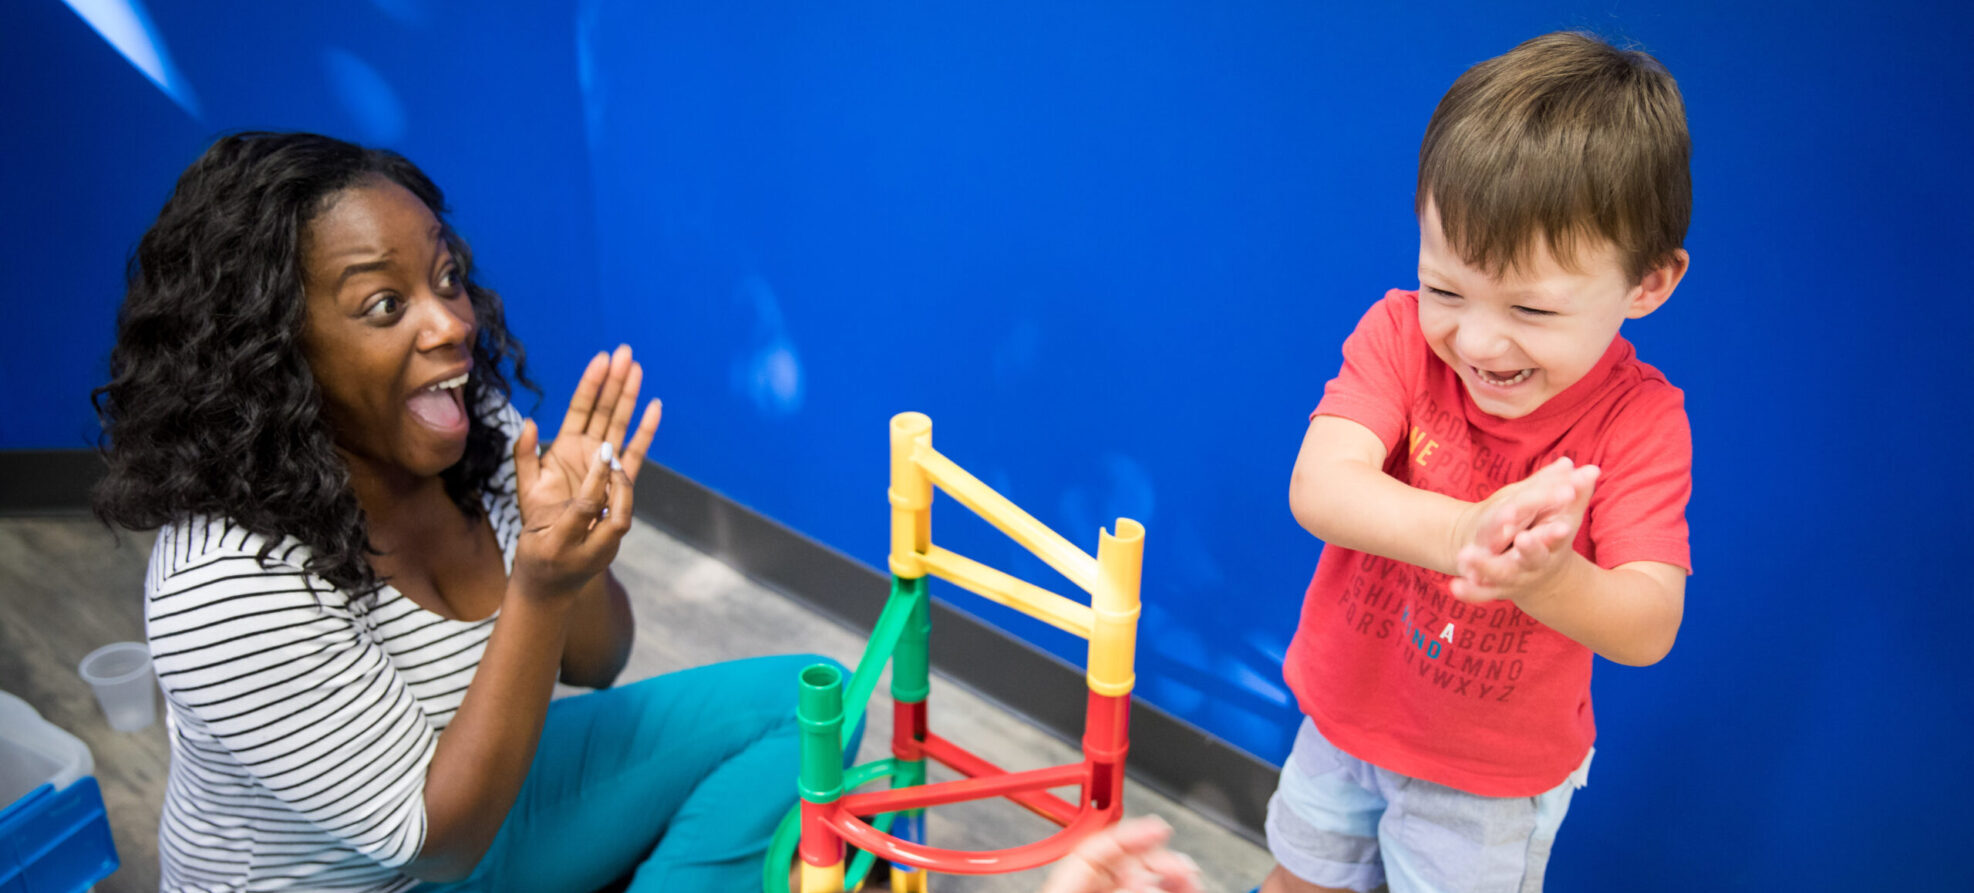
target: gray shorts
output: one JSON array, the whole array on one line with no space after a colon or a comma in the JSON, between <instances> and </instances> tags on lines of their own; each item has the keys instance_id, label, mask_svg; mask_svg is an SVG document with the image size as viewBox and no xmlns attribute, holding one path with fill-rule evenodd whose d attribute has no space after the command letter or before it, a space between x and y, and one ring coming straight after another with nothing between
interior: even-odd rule
<instances>
[{"instance_id":1,"label":"gray shorts","mask_svg":"<svg viewBox=\"0 0 1974 893\"><path fill-rule=\"evenodd\" d=\"M1444 891L1540 891L1550 850L1575 789L1585 783L1591 755L1569 780L1540 796L1499 798L1480 796L1380 768L1334 748L1305 717L1268 808L1266 829L1269 847L1277 862L1290 873L1315 885L1365 891L1387 883L1393 893L1440 893Z\"/></svg>"}]
</instances>

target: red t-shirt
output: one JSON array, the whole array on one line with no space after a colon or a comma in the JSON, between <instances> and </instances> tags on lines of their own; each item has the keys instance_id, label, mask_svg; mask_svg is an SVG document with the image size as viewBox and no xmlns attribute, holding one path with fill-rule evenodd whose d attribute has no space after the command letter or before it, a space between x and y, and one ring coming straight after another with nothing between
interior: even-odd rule
<instances>
[{"instance_id":1,"label":"red t-shirt","mask_svg":"<svg viewBox=\"0 0 1974 893\"><path fill-rule=\"evenodd\" d=\"M1590 696L1591 650L1532 619L1510 602L1467 604L1451 597L1445 574L1331 545L1323 549L1285 665L1287 683L1323 735L1346 752L1387 769L1486 796L1531 796L1558 786L1581 764L1596 734ZM1393 290L1369 310L1343 347L1344 362L1314 413L1352 419L1378 434L1389 452L1384 471L1408 485L1476 502L1561 456L1600 466L1600 476L1574 549L1603 568L1646 559L1691 569L1684 512L1690 492L1691 444L1682 394L1618 336L1588 375L1522 419L1500 419L1477 408L1454 372L1433 354L1419 329L1417 292Z\"/></svg>"}]
</instances>

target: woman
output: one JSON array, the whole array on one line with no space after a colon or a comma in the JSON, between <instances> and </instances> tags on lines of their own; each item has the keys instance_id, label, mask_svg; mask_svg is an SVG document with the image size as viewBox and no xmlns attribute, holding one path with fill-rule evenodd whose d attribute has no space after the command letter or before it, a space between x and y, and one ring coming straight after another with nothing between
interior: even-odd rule
<instances>
[{"instance_id":1,"label":"woman","mask_svg":"<svg viewBox=\"0 0 1974 893\"><path fill-rule=\"evenodd\" d=\"M551 447L539 452L537 429L509 405L507 372L532 389L497 295L475 283L468 247L447 225L442 192L403 157L315 135L250 133L222 138L187 170L131 262L108 384L95 393L110 469L95 498L102 519L131 528L160 527L146 583L148 638L169 708L173 759L159 838L164 889L437 889L590 890L630 875L631 890L742 890L756 884L771 826L794 797L796 672L816 657L773 658L716 665L549 703L555 680L604 690L623 667L633 636L628 599L608 568L631 521L633 483L659 421L655 399L632 432L642 375L627 346L591 360Z\"/></svg>"}]
</instances>

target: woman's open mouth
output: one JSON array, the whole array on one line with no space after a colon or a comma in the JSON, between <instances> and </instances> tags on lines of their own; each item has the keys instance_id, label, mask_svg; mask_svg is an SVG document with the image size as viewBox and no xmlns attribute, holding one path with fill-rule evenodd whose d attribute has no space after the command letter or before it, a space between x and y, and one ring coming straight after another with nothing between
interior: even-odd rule
<instances>
[{"instance_id":1,"label":"woman's open mouth","mask_svg":"<svg viewBox=\"0 0 1974 893\"><path fill-rule=\"evenodd\" d=\"M439 382L415 392L407 401L408 408L414 417L428 426L443 432L455 432L466 428L466 420L461 389L468 380L470 373L463 373L455 377Z\"/></svg>"}]
</instances>

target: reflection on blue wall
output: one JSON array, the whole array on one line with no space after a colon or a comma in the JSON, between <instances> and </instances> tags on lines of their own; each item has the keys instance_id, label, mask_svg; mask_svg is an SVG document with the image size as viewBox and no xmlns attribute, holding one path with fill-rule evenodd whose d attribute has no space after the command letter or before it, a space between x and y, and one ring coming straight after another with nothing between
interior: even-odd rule
<instances>
[{"instance_id":1,"label":"reflection on blue wall","mask_svg":"<svg viewBox=\"0 0 1974 893\"><path fill-rule=\"evenodd\" d=\"M0 348L0 448L79 446L95 436L84 395L102 376L123 259L183 167L217 131L250 127L318 129L404 150L443 184L548 393L537 415L553 418L588 353L621 339L635 343L668 410L657 454L676 469L878 568L884 564L885 420L904 408L930 412L942 450L1084 547L1120 514L1148 525L1139 695L1266 759L1282 758L1296 715L1278 669L1318 547L1287 515L1285 480L1306 419L1357 315L1387 287L1411 285L1417 234L1410 210L1418 138L1438 96L1463 68L1544 30L1581 26L1643 43L1682 79L1695 138L1694 271L1668 308L1626 332L1687 393L1696 437L1695 576L1681 643L1660 667L1598 666L1601 758L1565 829L1550 876L1553 890L1969 887L1971 869L1944 856L1963 834L1971 775L1958 751L1974 713L1957 641L1974 614L1947 571L1970 532L1958 459L1974 416L1959 378L1974 319L1950 272L1971 241L1963 147L1974 125L1958 44L1970 17L1913 3L1801 9L1777 20L1700 3L1372 6L1004 3L981 5L575 2L478 6L443 0L381 0L327 10L165 0L106 4L143 23L164 81L75 4L27 0L0 8L0 87L7 99L0 238L12 262ZM935 536L953 549L1066 592L1065 581L947 501ZM1080 642L953 589L950 602L1072 660Z\"/></svg>"},{"instance_id":2,"label":"reflection on blue wall","mask_svg":"<svg viewBox=\"0 0 1974 893\"><path fill-rule=\"evenodd\" d=\"M142 0L65 0L68 6L133 66L194 119L200 116L199 104L190 83L178 70L167 47L163 43Z\"/></svg>"}]
</instances>

